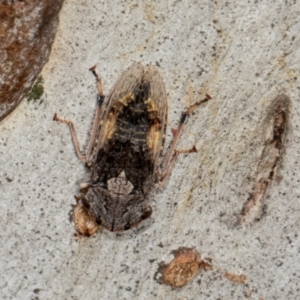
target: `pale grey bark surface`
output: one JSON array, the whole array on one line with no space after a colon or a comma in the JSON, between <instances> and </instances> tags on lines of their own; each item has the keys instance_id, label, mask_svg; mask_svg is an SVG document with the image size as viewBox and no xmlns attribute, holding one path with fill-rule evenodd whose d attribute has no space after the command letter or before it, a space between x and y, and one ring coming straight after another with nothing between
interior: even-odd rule
<instances>
[{"instance_id":1,"label":"pale grey bark surface","mask_svg":"<svg viewBox=\"0 0 300 300\"><path fill-rule=\"evenodd\" d=\"M300 240L298 234L300 222L299 156L300 134L299 110L300 26L300 3L296 1L227 1L83 1L66 0L60 15L60 24L49 61L43 70L45 94L42 103L29 103L25 100L0 126L1 249L0 299L296 299L299 294L299 254ZM181 111L207 93L214 99L195 112L188 122L180 147L187 148L196 145L198 153L181 156L165 189L152 191L153 215L136 229L121 233L113 233L103 229L91 238L74 238L74 225L69 219L68 213L75 202L73 195L78 193L78 183L88 180L88 172L74 154L68 128L51 120L55 112L74 121L81 145L86 146L95 104L96 87L94 77L87 69L96 64L101 75L106 95L124 70L135 61L157 66L164 79L169 100L168 143L171 138L171 127L176 127ZM289 125L278 173L267 192L261 218L252 224L237 224L242 209L254 187L259 163L269 132L268 117L278 94L285 94L291 101ZM214 270L199 273L197 278L181 289L174 289L158 283L154 278L160 262L169 262L173 257L170 252L182 246L193 247L205 258L210 258ZM247 275L247 279L244 284L233 283L224 277L225 272Z\"/></svg>"}]
</instances>

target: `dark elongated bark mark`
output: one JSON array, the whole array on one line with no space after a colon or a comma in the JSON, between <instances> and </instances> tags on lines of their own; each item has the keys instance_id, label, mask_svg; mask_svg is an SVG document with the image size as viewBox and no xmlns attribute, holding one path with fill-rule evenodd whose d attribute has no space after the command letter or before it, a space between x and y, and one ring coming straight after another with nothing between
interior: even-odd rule
<instances>
[{"instance_id":1,"label":"dark elongated bark mark","mask_svg":"<svg viewBox=\"0 0 300 300\"><path fill-rule=\"evenodd\" d=\"M288 125L290 100L286 95L279 95L272 101L271 108L265 122L269 126L271 126L270 136L267 140L264 149L263 149L260 161L258 165L256 179L253 191L243 206L241 213L240 220L242 222L251 223L257 220L259 220L262 214L265 197L269 188L276 177L282 157L283 147L285 137Z\"/></svg>"}]
</instances>

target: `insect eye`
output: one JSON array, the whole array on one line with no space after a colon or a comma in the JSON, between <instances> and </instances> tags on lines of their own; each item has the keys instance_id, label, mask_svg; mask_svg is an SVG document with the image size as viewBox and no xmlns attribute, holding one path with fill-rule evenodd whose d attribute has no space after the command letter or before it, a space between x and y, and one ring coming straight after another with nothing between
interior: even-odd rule
<instances>
[{"instance_id":1,"label":"insect eye","mask_svg":"<svg viewBox=\"0 0 300 300\"><path fill-rule=\"evenodd\" d=\"M86 198L83 197L81 200L82 203L85 208L89 210L90 209L90 205Z\"/></svg>"},{"instance_id":2,"label":"insect eye","mask_svg":"<svg viewBox=\"0 0 300 300\"><path fill-rule=\"evenodd\" d=\"M128 223L124 226L124 230L129 230L131 227L130 223Z\"/></svg>"},{"instance_id":3,"label":"insect eye","mask_svg":"<svg viewBox=\"0 0 300 300\"><path fill-rule=\"evenodd\" d=\"M152 213L152 208L150 205L143 213L140 218L141 221L146 219L150 217Z\"/></svg>"}]
</instances>

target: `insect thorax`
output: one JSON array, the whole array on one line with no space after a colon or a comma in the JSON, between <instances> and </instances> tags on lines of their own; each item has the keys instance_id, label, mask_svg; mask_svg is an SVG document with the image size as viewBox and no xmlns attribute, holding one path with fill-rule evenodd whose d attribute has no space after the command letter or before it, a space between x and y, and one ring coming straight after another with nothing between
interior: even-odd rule
<instances>
[{"instance_id":1,"label":"insect thorax","mask_svg":"<svg viewBox=\"0 0 300 300\"><path fill-rule=\"evenodd\" d=\"M144 195L138 194L117 194L113 193L107 189L100 186L91 186L81 200L83 204L99 225L101 224L111 231L120 231L127 230L137 225L142 221L151 216L152 209Z\"/></svg>"}]
</instances>

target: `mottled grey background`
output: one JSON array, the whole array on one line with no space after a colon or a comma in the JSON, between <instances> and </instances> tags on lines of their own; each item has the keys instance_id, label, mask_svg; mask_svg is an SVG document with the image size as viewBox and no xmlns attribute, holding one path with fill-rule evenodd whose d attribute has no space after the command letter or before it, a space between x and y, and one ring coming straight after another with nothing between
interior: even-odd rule
<instances>
[{"instance_id":1,"label":"mottled grey background","mask_svg":"<svg viewBox=\"0 0 300 300\"><path fill-rule=\"evenodd\" d=\"M60 14L60 24L49 61L42 71L45 91L42 103L24 101L0 126L0 179L1 201L0 294L2 299L297 299L299 295L299 254L300 240L298 234L300 222L299 187L299 120L300 14L299 1L159 1L92 1L66 0ZM94 77L87 69L97 63L106 94L121 74L134 61L157 65L164 79L169 99L168 142L182 110L208 92L214 99L195 113L190 119L179 147L186 148L196 145L198 153L180 157L165 189L153 191L150 197L154 207L153 217L142 223L137 229L118 234L103 230L91 238L74 238L74 224L69 221L68 213L75 202L73 195L78 193L78 183L88 179L88 172L74 154L68 128L52 121L53 113L74 120L82 147L86 146L95 104L96 87ZM236 227L237 217L254 185L255 174L265 141L264 121L275 97L283 92L292 100L290 127L280 170L281 180L273 183L266 198L264 214L260 221L251 226ZM195 247L203 257L211 259L213 270L200 273L197 278L185 287L175 290L155 282L154 277L160 262L172 260L171 251L181 246ZM248 276L245 284L232 283L223 276L225 271Z\"/></svg>"}]
</instances>

